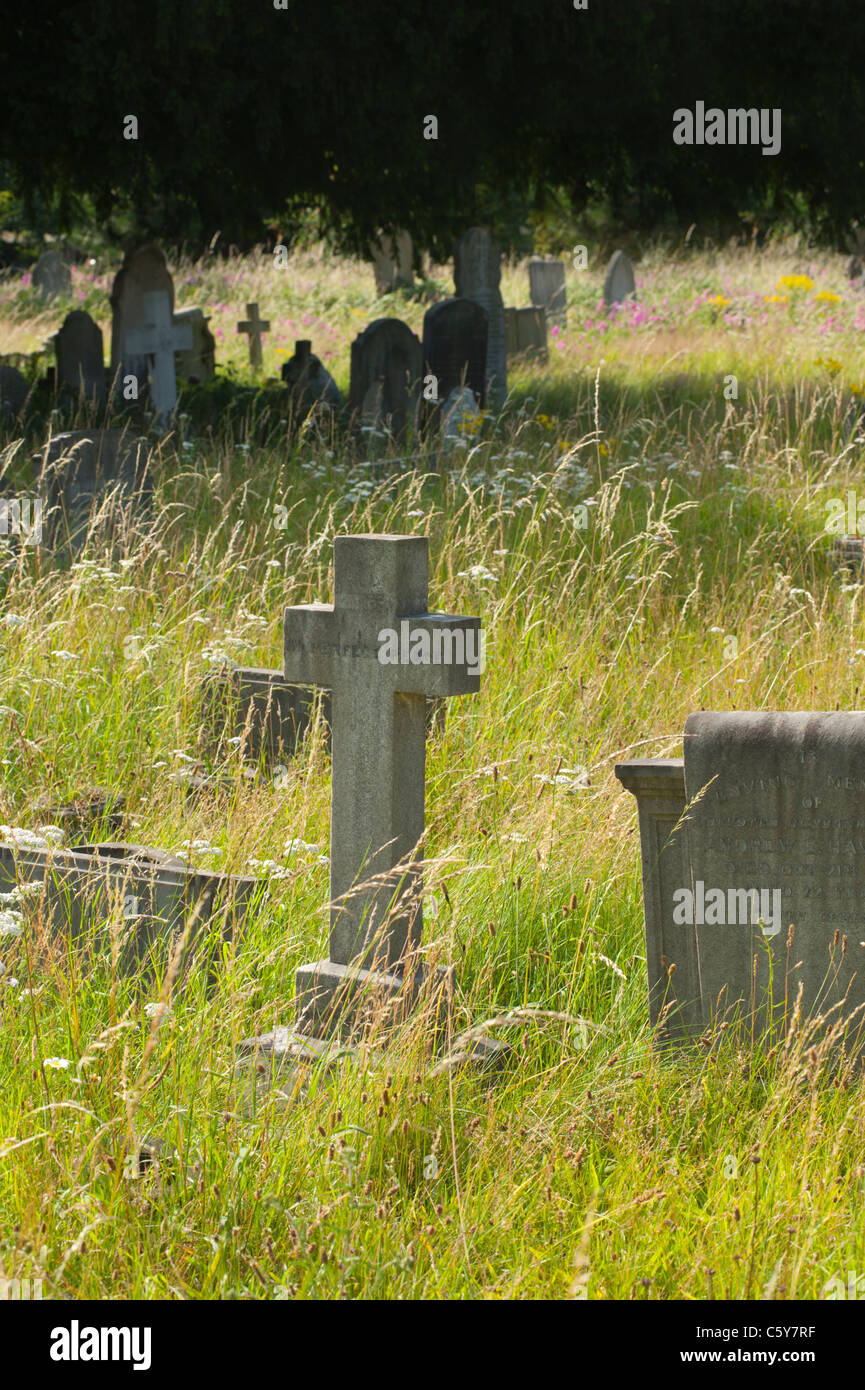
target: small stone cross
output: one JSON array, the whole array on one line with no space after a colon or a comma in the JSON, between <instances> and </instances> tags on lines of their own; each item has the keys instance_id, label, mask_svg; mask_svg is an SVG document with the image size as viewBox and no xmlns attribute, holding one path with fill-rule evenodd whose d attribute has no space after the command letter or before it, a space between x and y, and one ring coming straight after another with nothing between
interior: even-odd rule
<instances>
[{"instance_id":1,"label":"small stone cross","mask_svg":"<svg viewBox=\"0 0 865 1390\"><path fill-rule=\"evenodd\" d=\"M174 355L176 351L190 350L193 345L193 330L190 324L175 324L172 319L169 295L167 291L150 291L142 295L143 316L140 322L126 331L124 348L127 353L147 356L150 360L150 385L151 399L158 418L163 421L173 410L177 401L177 394Z\"/></svg>"},{"instance_id":2,"label":"small stone cross","mask_svg":"<svg viewBox=\"0 0 865 1390\"><path fill-rule=\"evenodd\" d=\"M258 303L248 303L246 307L247 319L237 322L237 332L249 334L249 359L253 368L258 369L262 367L262 334L271 330L270 322L259 318Z\"/></svg>"},{"instance_id":3,"label":"small stone cross","mask_svg":"<svg viewBox=\"0 0 865 1390\"><path fill-rule=\"evenodd\" d=\"M329 1004L347 974L375 970L378 978L418 971L417 951L421 938L421 843L424 831L426 697L478 692L484 660L479 618L428 613L428 541L425 537L369 534L337 537L334 542L334 603L305 605L284 610L285 678L289 683L323 685L332 691L331 923L329 959L299 968L297 999L314 994L305 1020L302 1007L297 1031L311 1033L329 1019Z\"/></svg>"}]
</instances>

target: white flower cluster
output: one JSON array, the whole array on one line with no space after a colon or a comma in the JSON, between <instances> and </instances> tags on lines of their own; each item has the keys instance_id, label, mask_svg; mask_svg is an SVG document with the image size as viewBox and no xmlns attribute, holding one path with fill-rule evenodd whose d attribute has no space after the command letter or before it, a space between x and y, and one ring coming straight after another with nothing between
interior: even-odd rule
<instances>
[{"instance_id":1,"label":"white flower cluster","mask_svg":"<svg viewBox=\"0 0 865 1390\"><path fill-rule=\"evenodd\" d=\"M54 845L62 844L64 837L64 831L59 827L52 825L43 825L39 827L37 832L24 828L1 825L0 830L0 843L7 847L38 850L45 850Z\"/></svg>"}]
</instances>

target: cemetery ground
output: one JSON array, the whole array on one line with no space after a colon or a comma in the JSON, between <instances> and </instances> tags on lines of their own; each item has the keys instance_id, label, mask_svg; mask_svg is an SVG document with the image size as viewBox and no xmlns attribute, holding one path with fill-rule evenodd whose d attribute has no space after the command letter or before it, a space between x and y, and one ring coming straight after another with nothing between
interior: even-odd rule
<instances>
[{"instance_id":1,"label":"cemetery ground","mask_svg":"<svg viewBox=\"0 0 865 1390\"><path fill-rule=\"evenodd\" d=\"M270 892L215 973L123 975L112 966L112 941L73 945L51 932L33 901L0 916L0 1201L3 1275L42 1280L44 1298L824 1298L833 1280L864 1269L865 1089L855 1065L827 1056L801 1024L772 1047L738 1045L720 1026L691 1050L657 1051L649 1029L636 805L612 774L626 757L676 756L692 709L857 709L865 670L862 585L831 565L826 503L865 485L858 422L865 298L845 280L842 257L819 257L780 242L761 252L647 253L637 267L638 301L607 314L599 305L602 268L568 272L568 332L551 340L549 364L510 368L508 404L438 456L414 440L388 451L315 421L293 431L267 387L256 395L236 323L252 300L268 320L262 380L306 337L346 392L349 342L372 317L394 313L418 330L426 304L406 291L376 301L369 266L304 254L279 271L266 260L174 267L179 307L195 301L211 314L219 361L250 387L243 409L197 410L211 387L182 392L178 430L155 448L155 516L102 551L95 542L68 568L25 545L2 550L2 823L38 829L35 798L98 785L126 793L130 840L183 851L203 867L265 876ZM198 699L200 679L222 661L278 666L284 606L332 598L333 535L376 531L430 536L430 608L482 616L489 652L479 694L455 698L428 740L424 958L455 967L454 1023L510 1040L514 1055L490 1076L427 1057L422 1015L392 1043L295 1092L248 1105L235 1045L290 1020L295 967L321 956L327 932L329 759L321 720L282 769L241 767L236 745L205 746ZM0 284L0 323L7 352L36 350L70 307L86 307L107 330L110 273L74 273L69 304L45 306L17 277ZM3 425L6 473L30 483L28 457L43 443L49 416L38 426ZM527 302L525 265L504 272L504 303ZM200 765L224 782L189 799L185 774Z\"/></svg>"}]
</instances>

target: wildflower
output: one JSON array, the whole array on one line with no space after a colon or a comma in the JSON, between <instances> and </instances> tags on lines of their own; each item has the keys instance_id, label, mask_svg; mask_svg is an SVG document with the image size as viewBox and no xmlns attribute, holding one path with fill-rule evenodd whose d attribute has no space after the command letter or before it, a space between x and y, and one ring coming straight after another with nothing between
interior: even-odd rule
<instances>
[{"instance_id":1,"label":"wildflower","mask_svg":"<svg viewBox=\"0 0 865 1390\"><path fill-rule=\"evenodd\" d=\"M814 282L808 275L785 275L780 278L777 284L776 288L781 289L788 289L808 291L814 288Z\"/></svg>"},{"instance_id":2,"label":"wildflower","mask_svg":"<svg viewBox=\"0 0 865 1390\"><path fill-rule=\"evenodd\" d=\"M59 1057L48 1057L43 1060L43 1067L65 1070L71 1065L70 1060Z\"/></svg>"},{"instance_id":3,"label":"wildflower","mask_svg":"<svg viewBox=\"0 0 865 1390\"><path fill-rule=\"evenodd\" d=\"M458 572L458 577L467 577L475 579L494 581L497 577L481 564L476 564L466 571Z\"/></svg>"},{"instance_id":4,"label":"wildflower","mask_svg":"<svg viewBox=\"0 0 865 1390\"><path fill-rule=\"evenodd\" d=\"M282 852L286 855L291 855L303 852L312 853L318 853L320 846L318 843L310 843L306 842L301 839L290 839L284 847Z\"/></svg>"},{"instance_id":5,"label":"wildflower","mask_svg":"<svg viewBox=\"0 0 865 1390\"><path fill-rule=\"evenodd\" d=\"M764 296L766 303L776 303L785 304L788 302L787 297L775 294Z\"/></svg>"},{"instance_id":6,"label":"wildflower","mask_svg":"<svg viewBox=\"0 0 865 1390\"><path fill-rule=\"evenodd\" d=\"M0 826L0 842L12 848L18 848L42 850L50 848L52 843L56 844L61 843L64 837L64 832L57 826L39 826L40 834L21 827Z\"/></svg>"},{"instance_id":7,"label":"wildflower","mask_svg":"<svg viewBox=\"0 0 865 1390\"><path fill-rule=\"evenodd\" d=\"M26 626L26 619L20 615L11 612L4 615L3 621L7 627L14 628L18 628Z\"/></svg>"},{"instance_id":8,"label":"wildflower","mask_svg":"<svg viewBox=\"0 0 865 1390\"><path fill-rule=\"evenodd\" d=\"M724 297L720 293L706 300L708 303L720 309L729 305L732 301Z\"/></svg>"},{"instance_id":9,"label":"wildflower","mask_svg":"<svg viewBox=\"0 0 865 1390\"><path fill-rule=\"evenodd\" d=\"M841 301L841 296L833 292L824 290L818 293L815 297L815 302L820 301L830 303L837 303Z\"/></svg>"},{"instance_id":10,"label":"wildflower","mask_svg":"<svg viewBox=\"0 0 865 1390\"><path fill-rule=\"evenodd\" d=\"M11 910L0 911L0 937L21 935L23 930L22 924L22 913Z\"/></svg>"},{"instance_id":11,"label":"wildflower","mask_svg":"<svg viewBox=\"0 0 865 1390\"><path fill-rule=\"evenodd\" d=\"M145 1004L144 1009L145 1016L149 1018L159 1019L170 1016L173 1011L170 1005L163 1001L159 1001Z\"/></svg>"}]
</instances>

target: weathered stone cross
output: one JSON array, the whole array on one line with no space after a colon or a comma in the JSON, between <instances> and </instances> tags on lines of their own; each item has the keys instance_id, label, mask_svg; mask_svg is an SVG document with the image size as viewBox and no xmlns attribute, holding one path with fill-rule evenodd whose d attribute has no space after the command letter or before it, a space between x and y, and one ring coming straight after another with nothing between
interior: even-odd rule
<instances>
[{"instance_id":1,"label":"weathered stone cross","mask_svg":"<svg viewBox=\"0 0 865 1390\"><path fill-rule=\"evenodd\" d=\"M297 974L298 1032L322 1035L344 1031L351 1018L334 1016L334 995L351 977L353 990L368 986L389 996L405 986L404 969L416 975L422 927L420 843L424 832L425 732L426 697L476 692L479 688L480 619L428 613L428 540L424 537L389 535L338 536L334 541L335 602L288 608L284 614L286 681L322 685L332 690L331 922L329 959L300 967Z\"/></svg>"},{"instance_id":2,"label":"weathered stone cross","mask_svg":"<svg viewBox=\"0 0 865 1390\"><path fill-rule=\"evenodd\" d=\"M151 400L160 421L170 414L177 402L177 394L174 355L176 351L190 350L193 345L193 332L191 324L175 324L172 319L169 295L167 291L150 291L142 295L143 315L141 322L126 330L124 348L127 353L150 357L150 388Z\"/></svg>"},{"instance_id":3,"label":"weathered stone cross","mask_svg":"<svg viewBox=\"0 0 865 1390\"><path fill-rule=\"evenodd\" d=\"M255 368L260 368L262 364L262 334L271 330L270 322L259 318L258 303L248 303L246 307L247 319L237 323L237 332L249 334L249 354L250 364Z\"/></svg>"}]
</instances>

